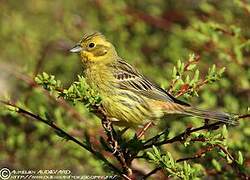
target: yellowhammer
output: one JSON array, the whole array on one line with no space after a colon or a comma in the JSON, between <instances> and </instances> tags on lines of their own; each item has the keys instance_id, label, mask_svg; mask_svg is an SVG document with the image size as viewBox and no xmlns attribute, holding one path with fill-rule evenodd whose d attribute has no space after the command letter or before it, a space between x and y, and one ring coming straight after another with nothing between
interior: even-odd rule
<instances>
[{"instance_id":1,"label":"yellowhammer","mask_svg":"<svg viewBox=\"0 0 250 180\"><path fill-rule=\"evenodd\" d=\"M150 81L144 76L138 72L135 68L123 60L117 53L114 46L100 33L94 33L89 35L85 35L78 44L69 51L73 52L80 53L82 62L84 63L85 71L85 77L88 84L99 93L102 100L102 104L107 114L115 124L128 127L136 127L139 125L144 125L149 122L156 122L156 120L170 114L178 114L189 115L212 120L220 121L226 123L235 124L236 118L226 113L203 110L198 109L190 105L175 98L157 85Z\"/></svg>"}]
</instances>

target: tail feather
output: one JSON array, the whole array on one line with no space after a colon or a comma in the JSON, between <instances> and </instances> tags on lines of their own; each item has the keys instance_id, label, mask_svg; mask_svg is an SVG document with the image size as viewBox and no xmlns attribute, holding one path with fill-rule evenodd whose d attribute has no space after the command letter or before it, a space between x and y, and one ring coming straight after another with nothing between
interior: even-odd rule
<instances>
[{"instance_id":1,"label":"tail feather","mask_svg":"<svg viewBox=\"0 0 250 180\"><path fill-rule=\"evenodd\" d=\"M211 111L207 110L203 110L193 107L185 107L187 108L183 108L183 112L188 115L189 115L206 119L211 120L218 121L233 125L237 125L238 123L238 116L236 115L232 115L227 113L221 112Z\"/></svg>"},{"instance_id":2,"label":"tail feather","mask_svg":"<svg viewBox=\"0 0 250 180\"><path fill-rule=\"evenodd\" d=\"M206 119L211 120L222 122L228 124L234 125L238 125L240 123L238 122L239 116L237 115L229 114L227 113L214 111L204 110L199 109L195 107L183 105L175 103L169 102L168 103L164 102L165 103L161 103L162 108L163 108L167 115L168 114L182 114ZM160 103L156 104L159 105L159 104Z\"/></svg>"}]
</instances>

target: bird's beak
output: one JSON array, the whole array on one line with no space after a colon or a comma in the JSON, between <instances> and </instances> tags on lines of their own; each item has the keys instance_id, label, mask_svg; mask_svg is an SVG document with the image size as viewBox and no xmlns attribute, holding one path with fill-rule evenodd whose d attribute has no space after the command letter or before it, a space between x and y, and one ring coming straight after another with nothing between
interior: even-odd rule
<instances>
[{"instance_id":1,"label":"bird's beak","mask_svg":"<svg viewBox=\"0 0 250 180\"><path fill-rule=\"evenodd\" d=\"M83 49L80 44L76 44L73 48L69 50L69 51L73 53L77 53L81 51Z\"/></svg>"}]
</instances>

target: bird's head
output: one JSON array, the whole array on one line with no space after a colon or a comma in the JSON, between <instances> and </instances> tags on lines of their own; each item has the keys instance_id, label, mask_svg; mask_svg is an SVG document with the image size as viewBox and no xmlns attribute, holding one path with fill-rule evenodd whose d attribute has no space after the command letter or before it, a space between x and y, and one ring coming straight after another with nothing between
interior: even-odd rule
<instances>
[{"instance_id":1,"label":"bird's head","mask_svg":"<svg viewBox=\"0 0 250 180\"><path fill-rule=\"evenodd\" d=\"M71 52L76 53L80 53L81 56L83 61L87 63L90 62L94 62L92 63L98 62L102 62L107 63L110 61L111 61L116 58L117 54L115 49L113 45L108 41L106 39L102 34L97 32L98 33L93 33L88 35L84 35L84 36L80 41L80 42L75 45L70 51Z\"/></svg>"}]
</instances>

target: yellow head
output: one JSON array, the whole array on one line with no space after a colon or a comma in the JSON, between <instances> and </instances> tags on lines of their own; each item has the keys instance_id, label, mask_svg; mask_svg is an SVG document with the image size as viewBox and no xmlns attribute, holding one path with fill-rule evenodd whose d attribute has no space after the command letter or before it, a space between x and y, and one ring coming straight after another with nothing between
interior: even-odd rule
<instances>
[{"instance_id":1,"label":"yellow head","mask_svg":"<svg viewBox=\"0 0 250 180\"><path fill-rule=\"evenodd\" d=\"M69 52L80 53L81 56L83 61L86 63L91 63L89 62L95 63L104 62L102 63L107 63L116 59L117 55L116 51L113 45L109 42L106 39L102 34L97 32L89 35L84 35L84 36L79 43L76 44Z\"/></svg>"}]
</instances>

